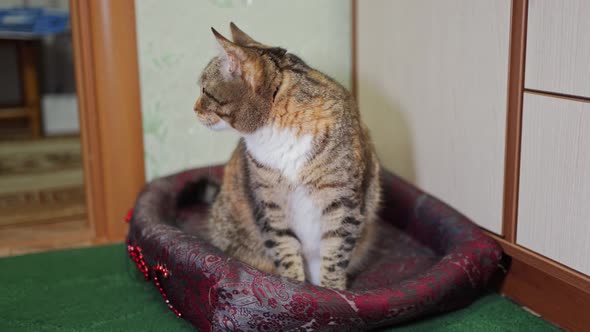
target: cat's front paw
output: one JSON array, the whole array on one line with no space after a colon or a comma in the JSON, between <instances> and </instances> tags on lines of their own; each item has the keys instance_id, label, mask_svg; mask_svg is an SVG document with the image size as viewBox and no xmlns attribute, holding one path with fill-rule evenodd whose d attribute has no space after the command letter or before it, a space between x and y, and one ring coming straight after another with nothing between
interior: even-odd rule
<instances>
[{"instance_id":1,"label":"cat's front paw","mask_svg":"<svg viewBox=\"0 0 590 332\"><path fill-rule=\"evenodd\" d=\"M347 286L347 279L345 275L340 276L340 277L332 279L323 278L320 283L320 286L333 289L340 290L346 290Z\"/></svg>"},{"instance_id":2,"label":"cat's front paw","mask_svg":"<svg viewBox=\"0 0 590 332\"><path fill-rule=\"evenodd\" d=\"M280 266L279 271L279 273L281 276L293 279L300 281L305 281L305 274L304 269L302 264L298 264L294 262L291 264L287 264Z\"/></svg>"}]
</instances>

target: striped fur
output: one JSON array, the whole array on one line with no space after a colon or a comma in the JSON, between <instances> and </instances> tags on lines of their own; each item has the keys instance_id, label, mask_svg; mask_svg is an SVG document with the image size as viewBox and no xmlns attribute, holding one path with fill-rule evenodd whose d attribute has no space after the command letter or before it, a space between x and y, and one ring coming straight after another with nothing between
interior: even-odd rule
<instances>
[{"instance_id":1,"label":"striped fur","mask_svg":"<svg viewBox=\"0 0 590 332\"><path fill-rule=\"evenodd\" d=\"M348 91L330 78L305 64L302 60L280 48L260 44L231 24L233 42L213 31L224 51L204 69L201 79L201 94L194 107L200 122L213 129L228 126L243 136L225 168L225 174L220 193L213 205L209 225L213 244L231 255L265 271L335 289L346 289L348 276L362 264L373 241L376 215L380 194L378 161L366 127L362 124L357 106Z\"/></svg>"}]
</instances>

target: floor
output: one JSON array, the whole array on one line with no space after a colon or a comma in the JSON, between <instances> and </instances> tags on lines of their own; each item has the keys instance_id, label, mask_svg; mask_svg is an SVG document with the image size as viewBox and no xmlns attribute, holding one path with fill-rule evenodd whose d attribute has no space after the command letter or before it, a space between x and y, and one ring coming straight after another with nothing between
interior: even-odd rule
<instances>
[{"instance_id":1,"label":"floor","mask_svg":"<svg viewBox=\"0 0 590 332\"><path fill-rule=\"evenodd\" d=\"M188 331L193 330L189 324L173 315L164 304L160 296L151 283L146 283L128 258L123 244L109 246L44 253L0 259L0 293L3 299L0 303L0 331ZM395 331L415 332L420 331L499 331L529 331L533 332L554 331L558 329L526 311L510 301L496 294L487 294L466 309L396 328Z\"/></svg>"},{"instance_id":2,"label":"floor","mask_svg":"<svg viewBox=\"0 0 590 332\"><path fill-rule=\"evenodd\" d=\"M0 227L19 225L26 223L49 223L57 220L62 221L85 219L86 212L81 154L79 138L75 137L51 138L37 140L25 140L5 141L0 144Z\"/></svg>"}]
</instances>

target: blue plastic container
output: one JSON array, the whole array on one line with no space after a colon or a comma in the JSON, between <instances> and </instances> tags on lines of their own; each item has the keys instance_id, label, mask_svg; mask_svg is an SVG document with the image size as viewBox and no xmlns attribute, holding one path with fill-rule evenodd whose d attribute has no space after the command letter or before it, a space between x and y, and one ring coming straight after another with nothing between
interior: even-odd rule
<instances>
[{"instance_id":1,"label":"blue plastic container","mask_svg":"<svg viewBox=\"0 0 590 332\"><path fill-rule=\"evenodd\" d=\"M12 8L8 9L0 9L0 32L14 32L35 35L48 35L62 32L68 29L69 23L69 14L67 11L41 8Z\"/></svg>"}]
</instances>

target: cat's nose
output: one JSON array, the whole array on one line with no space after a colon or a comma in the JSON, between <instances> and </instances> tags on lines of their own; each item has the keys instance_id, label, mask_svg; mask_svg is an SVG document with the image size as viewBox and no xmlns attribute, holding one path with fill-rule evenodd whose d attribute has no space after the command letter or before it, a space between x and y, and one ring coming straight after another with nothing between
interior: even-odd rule
<instances>
[{"instance_id":1,"label":"cat's nose","mask_svg":"<svg viewBox=\"0 0 590 332\"><path fill-rule=\"evenodd\" d=\"M195 103L194 106L194 111L198 112L201 108L202 101L202 97L199 97Z\"/></svg>"}]
</instances>

